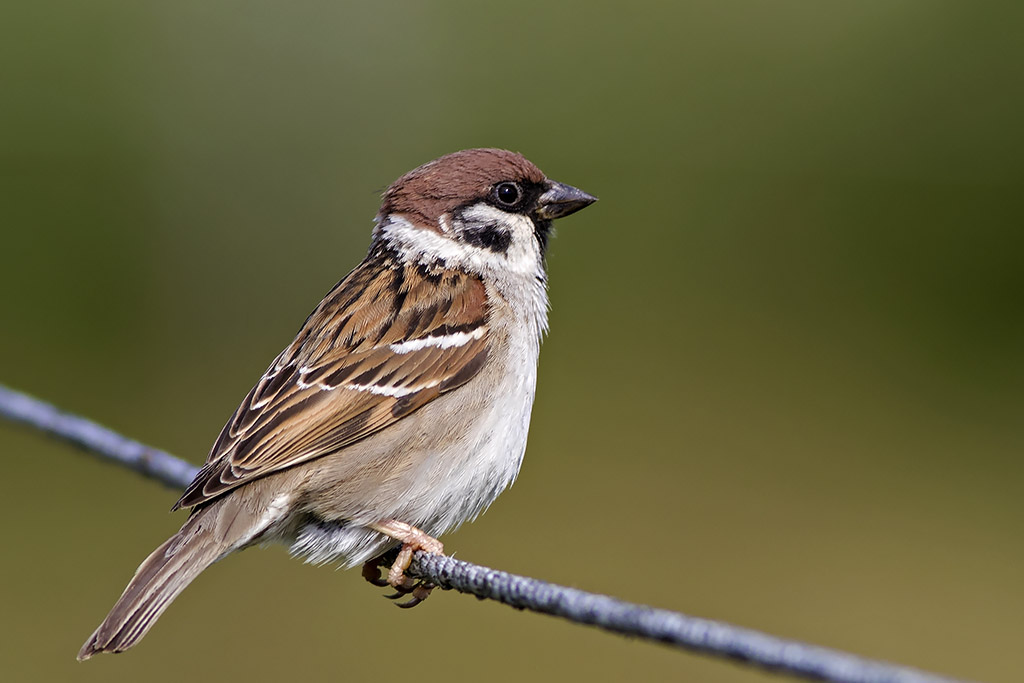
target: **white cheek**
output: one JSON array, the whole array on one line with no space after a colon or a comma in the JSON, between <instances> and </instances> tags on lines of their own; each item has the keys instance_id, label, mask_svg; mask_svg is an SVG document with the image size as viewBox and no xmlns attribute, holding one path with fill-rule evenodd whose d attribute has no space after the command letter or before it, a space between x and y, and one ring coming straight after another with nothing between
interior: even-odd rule
<instances>
[{"instance_id":1,"label":"white cheek","mask_svg":"<svg viewBox=\"0 0 1024 683\"><path fill-rule=\"evenodd\" d=\"M540 248L535 235L535 226L532 220L520 214L508 213L490 205L481 203L471 207L463 212L462 219L466 224L483 226L499 224L508 231L511 237L509 248L503 253L488 252L497 261L501 262L505 268L515 272L533 272L541 260Z\"/></svg>"},{"instance_id":2,"label":"white cheek","mask_svg":"<svg viewBox=\"0 0 1024 683\"><path fill-rule=\"evenodd\" d=\"M451 237L417 227L402 216L392 215L379 228L380 234L408 259L423 262L443 261L452 266L464 268L472 272L500 275L512 273L530 276L542 273L542 257L539 245L534 235L534 223L527 217L502 211L491 206L482 204L471 208L463 213L462 222L476 222L489 224L500 223L510 232L511 240L508 251L501 253L463 243Z\"/></svg>"}]
</instances>

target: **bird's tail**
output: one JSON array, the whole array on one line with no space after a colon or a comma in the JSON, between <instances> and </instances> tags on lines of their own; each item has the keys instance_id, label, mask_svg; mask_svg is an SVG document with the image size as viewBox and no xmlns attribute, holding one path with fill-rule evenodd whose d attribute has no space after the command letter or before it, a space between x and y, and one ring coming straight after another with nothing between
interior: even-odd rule
<instances>
[{"instance_id":1,"label":"bird's tail","mask_svg":"<svg viewBox=\"0 0 1024 683\"><path fill-rule=\"evenodd\" d=\"M219 510L207 508L193 514L180 531L165 542L145 559L115 605L105 619L84 644L77 657L81 662L100 652L121 652L133 646L144 636L171 602L185 589L196 576L231 549L232 544L226 544L223 535L214 532L209 517L217 514Z\"/></svg>"}]
</instances>

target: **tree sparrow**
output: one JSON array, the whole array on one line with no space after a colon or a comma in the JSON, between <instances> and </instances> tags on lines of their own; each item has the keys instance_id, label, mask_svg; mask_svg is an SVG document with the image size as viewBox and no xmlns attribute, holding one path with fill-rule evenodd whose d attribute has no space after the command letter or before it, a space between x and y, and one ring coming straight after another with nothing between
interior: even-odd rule
<instances>
[{"instance_id":1,"label":"tree sparrow","mask_svg":"<svg viewBox=\"0 0 1024 683\"><path fill-rule=\"evenodd\" d=\"M499 149L472 149L438 158L404 175L385 191L366 259L326 295L302 326L293 342L275 359L223 428L205 463L173 509L191 508L185 525L142 563L115 606L77 654L81 661L99 652L122 652L139 641L176 596L206 567L232 552L265 541L283 542L311 563L364 564L364 576L382 586L375 559L392 548L402 546L386 582L412 597L404 606L418 603L430 589L403 576L414 551L443 552L435 537L475 518L515 479L524 454L536 380L540 338L547 328L545 249L553 221L590 205L595 198L573 187L552 181L523 156Z\"/></svg>"}]
</instances>

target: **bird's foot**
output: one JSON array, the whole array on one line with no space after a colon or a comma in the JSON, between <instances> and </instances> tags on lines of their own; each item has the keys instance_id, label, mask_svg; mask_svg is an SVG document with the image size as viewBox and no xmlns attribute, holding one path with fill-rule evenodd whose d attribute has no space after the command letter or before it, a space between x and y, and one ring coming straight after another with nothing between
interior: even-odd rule
<instances>
[{"instance_id":1,"label":"bird's foot","mask_svg":"<svg viewBox=\"0 0 1024 683\"><path fill-rule=\"evenodd\" d=\"M415 552L419 550L432 554L443 554L443 543L415 527L393 519L373 526L377 531L402 542L398 555L390 567L386 581L381 578L381 573L376 559L363 565L363 575L366 580L378 586L389 585L396 589L396 593L384 597L395 600L411 593L411 598L404 602L396 603L397 607L406 608L414 607L427 598L435 585L428 580L417 580L406 576L405 572L410 565Z\"/></svg>"}]
</instances>

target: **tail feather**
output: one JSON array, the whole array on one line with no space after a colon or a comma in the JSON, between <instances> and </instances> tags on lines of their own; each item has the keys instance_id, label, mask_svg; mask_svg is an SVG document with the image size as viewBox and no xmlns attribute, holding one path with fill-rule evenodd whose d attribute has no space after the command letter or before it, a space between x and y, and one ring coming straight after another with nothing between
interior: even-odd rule
<instances>
[{"instance_id":1,"label":"tail feather","mask_svg":"<svg viewBox=\"0 0 1024 683\"><path fill-rule=\"evenodd\" d=\"M100 652L121 652L131 647L142 638L172 601L207 567L221 557L228 548L207 529L201 518L206 516L203 511L190 518L180 531L161 545L143 561L121 596L106 618L87 640L78 654L78 660L83 661Z\"/></svg>"}]
</instances>

